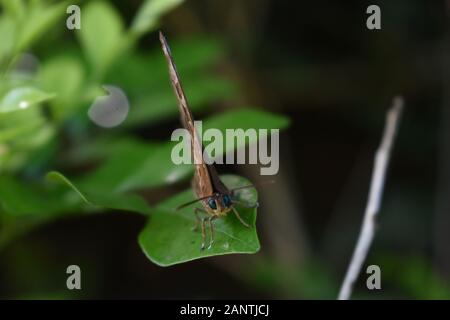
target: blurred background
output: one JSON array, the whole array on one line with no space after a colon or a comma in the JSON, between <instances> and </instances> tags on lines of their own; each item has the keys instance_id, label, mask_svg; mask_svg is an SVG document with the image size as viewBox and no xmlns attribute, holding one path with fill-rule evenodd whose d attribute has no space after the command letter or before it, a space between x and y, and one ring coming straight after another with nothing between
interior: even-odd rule
<instances>
[{"instance_id":1,"label":"blurred background","mask_svg":"<svg viewBox=\"0 0 450 320\"><path fill-rule=\"evenodd\" d=\"M24 115L0 114L0 297L9 299L180 298L242 298L335 299L357 240L368 193L374 154L380 141L386 113L394 96L401 93L405 100L405 109L392 156L375 240L355 289L354 298L381 299L450 299L450 291L450 159L450 4L446 1L318 1L310 2L262 0L78 1L81 11L81 30L66 29L68 2L44 0L2 1L0 24L0 62L1 72L0 95L4 100L10 90L24 85L35 88L27 97L40 106ZM43 195L43 177L49 170L58 170L82 182L107 187L112 181L100 181L102 166L110 156L123 165L112 169L115 173L133 165L131 153L123 154L129 137L148 142L165 142L179 125L178 113L158 40L157 29L166 33L197 120L246 107L288 116L291 124L280 134L280 169L275 184L259 189L258 232L262 249L256 254L206 258L166 268L158 267L146 258L135 239L147 221L145 215L115 210L83 215L75 203L59 203L58 189L49 191L57 200ZM127 96L131 107L126 121L116 128L106 129L95 125L85 114L105 83L120 87ZM138 185L138 191L151 205L189 186L188 175L173 184ZM257 165L219 165L219 173L237 173L256 183L264 180ZM65 289L67 265L78 264L82 271L82 291ZM372 264L380 265L382 290L367 290L365 268ZM381 7L381 30L366 29L366 8L373 3ZM48 100L44 92L57 92L56 98ZM92 171L94 178L83 178Z\"/></svg>"}]
</instances>

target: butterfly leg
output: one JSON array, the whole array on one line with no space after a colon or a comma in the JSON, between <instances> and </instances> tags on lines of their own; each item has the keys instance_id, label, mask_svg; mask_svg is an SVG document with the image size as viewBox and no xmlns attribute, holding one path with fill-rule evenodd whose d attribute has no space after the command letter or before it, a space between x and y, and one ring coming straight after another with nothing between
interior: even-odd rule
<instances>
[{"instance_id":1,"label":"butterfly leg","mask_svg":"<svg viewBox=\"0 0 450 320\"><path fill-rule=\"evenodd\" d=\"M206 220L205 218L202 218L201 221L202 238L201 250L204 250L205 246L206 234L205 226Z\"/></svg>"},{"instance_id":2,"label":"butterfly leg","mask_svg":"<svg viewBox=\"0 0 450 320\"><path fill-rule=\"evenodd\" d=\"M196 217L196 221L195 226L190 230L194 231L198 230L199 225L201 224L201 220L202 220L199 216L199 212L204 213L206 213L203 209L199 208L194 208L194 213Z\"/></svg>"},{"instance_id":3,"label":"butterfly leg","mask_svg":"<svg viewBox=\"0 0 450 320\"><path fill-rule=\"evenodd\" d=\"M211 249L212 246L214 242L214 226L213 222L216 218L216 216L211 216L208 218L208 222L210 230L210 242L208 248L208 250Z\"/></svg>"},{"instance_id":4,"label":"butterfly leg","mask_svg":"<svg viewBox=\"0 0 450 320\"><path fill-rule=\"evenodd\" d=\"M250 225L245 222L241 217L237 211L233 206L232 209L238 219L245 227L250 228Z\"/></svg>"},{"instance_id":5,"label":"butterfly leg","mask_svg":"<svg viewBox=\"0 0 450 320\"><path fill-rule=\"evenodd\" d=\"M207 213L202 209L198 208L195 208L194 211L196 218L196 223L194 227L193 226L193 231L197 230L199 225L201 225L202 239L201 250L204 250L205 246L206 234L206 229L205 225L206 221L206 218L200 218L199 216L199 212L203 213Z\"/></svg>"}]
</instances>

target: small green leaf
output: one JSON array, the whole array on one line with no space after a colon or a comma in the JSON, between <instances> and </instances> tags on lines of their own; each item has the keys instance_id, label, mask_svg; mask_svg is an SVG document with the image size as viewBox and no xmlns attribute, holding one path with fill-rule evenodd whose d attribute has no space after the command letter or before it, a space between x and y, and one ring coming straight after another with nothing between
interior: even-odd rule
<instances>
[{"instance_id":1,"label":"small green leaf","mask_svg":"<svg viewBox=\"0 0 450 320\"><path fill-rule=\"evenodd\" d=\"M125 39L123 32L123 22L120 16L114 7L107 2L99 1L92 1L83 7L81 17L81 30L77 32L84 50L95 71L101 75L122 51L124 49Z\"/></svg>"},{"instance_id":2,"label":"small green leaf","mask_svg":"<svg viewBox=\"0 0 450 320\"><path fill-rule=\"evenodd\" d=\"M87 204L97 209L111 209L122 210L141 213L145 214L149 213L149 207L143 198L133 194L113 194L106 189L99 190L96 192L83 192L68 179L60 173L54 171L47 174L47 180L65 185L73 190L79 197L82 200Z\"/></svg>"},{"instance_id":3,"label":"small green leaf","mask_svg":"<svg viewBox=\"0 0 450 320\"><path fill-rule=\"evenodd\" d=\"M139 235L139 243L143 251L151 261L161 266L168 266L206 257L237 253L245 253L250 254L258 252L260 247L255 225L256 221L256 209L243 208L239 206L235 206L243 220L250 224L250 228L244 227L231 211L226 216L215 220L215 241L210 249L201 250L201 233L192 231L196 221L193 211L195 205L176 211L175 207L194 199L192 190L187 190L169 199L163 203L152 213L146 226ZM250 184L245 178L232 175L220 177L229 188ZM237 193L239 200L254 204L257 200L256 189L244 189ZM207 232L207 241L209 241L209 232Z\"/></svg>"},{"instance_id":4,"label":"small green leaf","mask_svg":"<svg viewBox=\"0 0 450 320\"><path fill-rule=\"evenodd\" d=\"M65 184L71 188L72 188L72 190L76 192L85 203L89 204L93 204L88 200L87 199L67 178L61 174L57 172L53 171L54 172L49 172L46 176L47 180L51 181Z\"/></svg>"},{"instance_id":5,"label":"small green leaf","mask_svg":"<svg viewBox=\"0 0 450 320\"><path fill-rule=\"evenodd\" d=\"M185 0L147 0L139 9L132 23L131 31L139 35L152 30L157 26L158 21L160 17L180 4Z\"/></svg>"},{"instance_id":6,"label":"small green leaf","mask_svg":"<svg viewBox=\"0 0 450 320\"><path fill-rule=\"evenodd\" d=\"M0 103L0 113L9 112L26 109L33 106L50 99L54 97L54 95L42 91L36 88L32 87L19 87L11 90L5 95Z\"/></svg>"},{"instance_id":7,"label":"small green leaf","mask_svg":"<svg viewBox=\"0 0 450 320\"><path fill-rule=\"evenodd\" d=\"M0 157L0 171L4 170L12 172L21 168L26 165L26 170L35 166L37 153L41 150L45 149L48 144L56 134L56 130L52 123L48 122L41 108L32 107L14 112L0 112L0 141L3 151Z\"/></svg>"}]
</instances>

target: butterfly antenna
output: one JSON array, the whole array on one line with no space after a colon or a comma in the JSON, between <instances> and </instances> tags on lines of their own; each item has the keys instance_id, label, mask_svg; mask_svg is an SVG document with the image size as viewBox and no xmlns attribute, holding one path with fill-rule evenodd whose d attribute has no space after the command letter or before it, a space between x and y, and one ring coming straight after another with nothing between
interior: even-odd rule
<instances>
[{"instance_id":1,"label":"butterfly antenna","mask_svg":"<svg viewBox=\"0 0 450 320\"><path fill-rule=\"evenodd\" d=\"M215 195L210 195L208 196L202 197L188 202L181 205L175 208L175 210L179 210L183 208L193 204L202 200L204 200L213 196Z\"/></svg>"}]
</instances>

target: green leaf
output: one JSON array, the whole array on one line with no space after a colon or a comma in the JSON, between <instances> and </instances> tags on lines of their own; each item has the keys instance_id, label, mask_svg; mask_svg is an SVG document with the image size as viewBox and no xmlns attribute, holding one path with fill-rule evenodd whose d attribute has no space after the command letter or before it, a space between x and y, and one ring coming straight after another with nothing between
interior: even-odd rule
<instances>
[{"instance_id":1,"label":"green leaf","mask_svg":"<svg viewBox=\"0 0 450 320\"><path fill-rule=\"evenodd\" d=\"M174 146L177 142L155 143L146 143L138 141L128 141L115 153L111 154L107 160L96 170L76 182L86 190L107 190L112 193L118 193L134 189L154 187L160 185L174 183L189 176L194 168L190 165L175 165L171 159L171 153ZM269 129L274 128L282 129L288 125L288 121L285 117L261 111L249 109L241 109L214 116L204 122L204 129L215 128L224 133L226 129L239 128ZM246 139L233 144L237 148L242 147L253 140ZM216 156L220 156L223 152L230 151L231 146L227 144L227 149L218 150ZM170 137L169 131L166 136Z\"/></svg>"},{"instance_id":2,"label":"green leaf","mask_svg":"<svg viewBox=\"0 0 450 320\"><path fill-rule=\"evenodd\" d=\"M107 83L113 83L123 88L132 99L132 107L127 118L122 127L125 128L133 126L146 125L178 116L178 109L176 100L171 87L167 69L167 64L160 47L145 54L129 54L126 59L120 59L108 72L106 79ZM184 89L188 97L190 107L193 112L204 110L208 106L219 101L232 99L237 91L235 84L210 70L219 61L224 51L223 44L215 39L199 37L192 37L185 39L175 39L171 44L172 51L176 57L177 68L182 76Z\"/></svg>"},{"instance_id":3,"label":"green leaf","mask_svg":"<svg viewBox=\"0 0 450 320\"><path fill-rule=\"evenodd\" d=\"M243 208L238 206L236 208L243 220L249 223L251 227L246 229L231 211L224 217L215 220L215 241L210 249L201 250L201 233L192 231L196 221L192 206L177 211L173 209L179 205L195 199L192 190L187 190L163 202L150 216L148 223L139 236L139 243L143 251L151 261L161 266L168 266L206 257L237 253L245 253L250 254L258 252L260 247L255 225L256 221L256 209ZM250 184L245 178L232 175L220 177L229 188ZM257 199L256 189L244 189L237 193L240 200L250 203L255 203ZM207 241L209 241L209 232L207 232Z\"/></svg>"},{"instance_id":4,"label":"green leaf","mask_svg":"<svg viewBox=\"0 0 450 320\"><path fill-rule=\"evenodd\" d=\"M21 180L16 177L10 175L2 174L0 177L0 250L18 236L42 224L60 216L81 211L81 202L78 197L73 197L72 194L61 188L54 188L46 184Z\"/></svg>"},{"instance_id":5,"label":"green leaf","mask_svg":"<svg viewBox=\"0 0 450 320\"><path fill-rule=\"evenodd\" d=\"M16 51L19 52L24 50L33 44L42 36L66 14L67 2L63 0L63 2L48 6L36 1L30 7L25 19L21 20L20 24L20 30L16 45Z\"/></svg>"},{"instance_id":6,"label":"green leaf","mask_svg":"<svg viewBox=\"0 0 450 320\"><path fill-rule=\"evenodd\" d=\"M51 101L52 113L57 120L64 120L74 112L73 109L80 100L82 93L81 89L83 84L84 74L84 70L81 62L74 58L67 56L63 56L49 60L40 68L38 76L38 82L43 89L49 92L54 92L58 95Z\"/></svg>"},{"instance_id":7,"label":"green leaf","mask_svg":"<svg viewBox=\"0 0 450 320\"><path fill-rule=\"evenodd\" d=\"M113 154L123 153L129 145L134 143L135 139L125 134L117 135L104 134L98 136L94 139L87 137L74 146L63 155L60 157L61 163L70 166L77 166L82 165L87 162L95 163L103 160Z\"/></svg>"},{"instance_id":8,"label":"green leaf","mask_svg":"<svg viewBox=\"0 0 450 320\"><path fill-rule=\"evenodd\" d=\"M270 134L270 129L281 129L286 128L289 124L289 119L284 116L260 110L243 108L220 114L211 118L204 122L203 131L213 128L219 129L225 138L225 133L226 129L241 129L245 130L252 129L258 130L263 129L267 129L267 132L263 131L259 132L255 140L252 136L248 139L235 141L234 145L234 149L238 149L246 145L251 144L268 134ZM233 150L231 144L226 144L223 151L218 152L218 156ZM204 144L209 145L206 141Z\"/></svg>"},{"instance_id":9,"label":"green leaf","mask_svg":"<svg viewBox=\"0 0 450 320\"><path fill-rule=\"evenodd\" d=\"M12 17L17 20L21 20L25 14L25 8L23 0L2 0L1 2L5 11L7 15Z\"/></svg>"},{"instance_id":10,"label":"green leaf","mask_svg":"<svg viewBox=\"0 0 450 320\"><path fill-rule=\"evenodd\" d=\"M72 189L79 198L94 209L111 209L122 210L141 213L145 214L149 213L149 207L143 198L133 194L113 194L106 189L98 190L95 192L91 191L87 192L82 191L67 178L60 173L54 171L47 174L47 180L62 184Z\"/></svg>"},{"instance_id":11,"label":"green leaf","mask_svg":"<svg viewBox=\"0 0 450 320\"><path fill-rule=\"evenodd\" d=\"M0 113L10 112L15 111L26 109L33 106L50 99L53 98L54 95L42 91L36 88L32 87L20 87L11 90L4 96L0 103Z\"/></svg>"},{"instance_id":12,"label":"green leaf","mask_svg":"<svg viewBox=\"0 0 450 320\"><path fill-rule=\"evenodd\" d=\"M179 112L173 92L171 88L167 86L155 92L147 91L147 95L137 98L133 108L131 109L128 117L124 124L125 127L137 126L145 124L146 125L169 119L178 116ZM186 93L189 98L189 104L192 112L200 111L204 109L210 102L229 97L234 95L236 89L231 82L217 77L205 76L200 76L194 81L188 81L184 88Z\"/></svg>"},{"instance_id":13,"label":"green leaf","mask_svg":"<svg viewBox=\"0 0 450 320\"><path fill-rule=\"evenodd\" d=\"M123 22L116 9L107 2L99 1L94 1L89 3L82 9L81 20L81 29L77 32L84 50L97 75L102 75L113 61L117 58L124 48L125 42Z\"/></svg>"},{"instance_id":14,"label":"green leaf","mask_svg":"<svg viewBox=\"0 0 450 320\"><path fill-rule=\"evenodd\" d=\"M139 35L152 30L157 26L158 21L160 17L180 4L185 0L147 0L139 9L132 23L131 32L135 33Z\"/></svg>"},{"instance_id":15,"label":"green leaf","mask_svg":"<svg viewBox=\"0 0 450 320\"><path fill-rule=\"evenodd\" d=\"M0 16L0 36L2 40L0 42L0 67L6 66L7 62L6 59L12 54L14 47L16 35L17 31L16 32L15 24L12 18L7 16Z\"/></svg>"},{"instance_id":16,"label":"green leaf","mask_svg":"<svg viewBox=\"0 0 450 320\"><path fill-rule=\"evenodd\" d=\"M109 83L114 83L119 85L132 95L142 94L142 90L148 90L156 92L164 88L168 88L171 93L170 81L168 73L167 64L160 46L156 46L147 53L131 52L128 54L126 59L121 59L109 70L106 78ZM176 58L177 69L182 76L184 85L196 79L199 75L210 74L211 67L218 63L224 51L224 47L222 43L216 39L204 37L191 37L180 39L176 38L171 41L171 50Z\"/></svg>"},{"instance_id":17,"label":"green leaf","mask_svg":"<svg viewBox=\"0 0 450 320\"><path fill-rule=\"evenodd\" d=\"M52 189L42 185L29 182L21 181L14 177L3 174L0 178L0 205L4 212L11 216L52 216L56 214L72 211L79 208L79 200L66 195L62 189Z\"/></svg>"},{"instance_id":18,"label":"green leaf","mask_svg":"<svg viewBox=\"0 0 450 320\"><path fill-rule=\"evenodd\" d=\"M25 123L21 122L14 125L10 125L10 123L6 123L6 125L0 124L0 142L4 142L16 139L21 136L34 132L40 128L44 123L44 119L38 117L35 119L30 119L30 123ZM0 119L3 123L2 117ZM13 119L10 120L14 121Z\"/></svg>"},{"instance_id":19,"label":"green leaf","mask_svg":"<svg viewBox=\"0 0 450 320\"><path fill-rule=\"evenodd\" d=\"M10 175L0 175L0 249L13 238L22 233L40 224L62 215L79 213L85 211L92 212L108 208L143 213L145 214L149 212L149 208L145 201L140 197L136 195L121 194L121 195L111 195L107 192L103 193L83 193L65 177L59 173L55 172L51 172L47 175L47 179L54 183L36 183L29 181L22 181Z\"/></svg>"},{"instance_id":20,"label":"green leaf","mask_svg":"<svg viewBox=\"0 0 450 320\"><path fill-rule=\"evenodd\" d=\"M48 145L52 140L56 133L56 128L52 123L48 122L45 115L40 108L32 107L13 112L0 112L0 145L2 150L0 158L0 171L5 170L10 172L18 170L22 168L26 165L26 170L33 168L37 164L40 151L45 150Z\"/></svg>"},{"instance_id":21,"label":"green leaf","mask_svg":"<svg viewBox=\"0 0 450 320\"><path fill-rule=\"evenodd\" d=\"M134 140L125 142L117 152L109 157L103 165L93 172L76 181L78 185L86 190L107 190L112 194L116 194L135 189L146 187L154 187L163 184L169 184L180 180L188 176L193 171L190 165L182 165L176 166L171 160L171 151L174 143L145 143Z\"/></svg>"}]
</instances>

